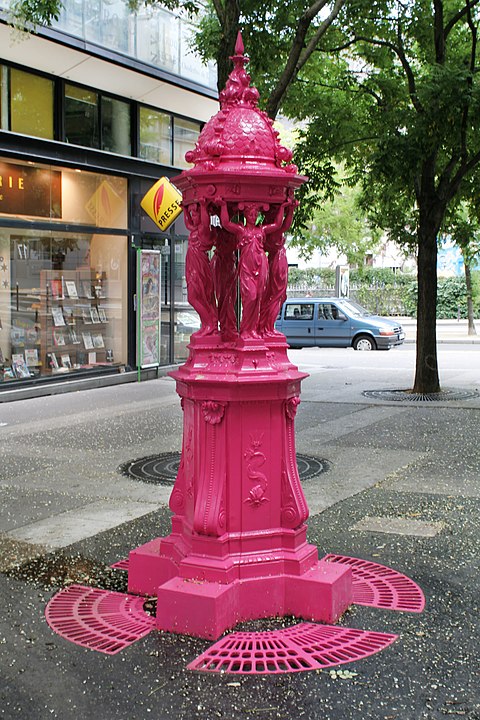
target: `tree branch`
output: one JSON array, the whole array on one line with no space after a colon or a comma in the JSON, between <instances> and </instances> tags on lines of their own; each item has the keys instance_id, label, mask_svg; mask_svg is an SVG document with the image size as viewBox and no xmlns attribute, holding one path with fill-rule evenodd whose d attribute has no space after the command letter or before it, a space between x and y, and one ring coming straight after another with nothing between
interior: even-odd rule
<instances>
[{"instance_id":1,"label":"tree branch","mask_svg":"<svg viewBox=\"0 0 480 720\"><path fill-rule=\"evenodd\" d=\"M471 8L468 8L467 13L467 23L471 33L471 50L469 66L470 73L467 79L467 83L468 95L463 109L460 134L461 140L461 151L463 159L467 157L467 139L468 125L470 105L469 101L471 97L473 82L473 73L475 69L477 45L477 29L473 21L471 10Z\"/></svg>"},{"instance_id":2,"label":"tree branch","mask_svg":"<svg viewBox=\"0 0 480 720\"><path fill-rule=\"evenodd\" d=\"M218 18L221 27L223 28L225 24L225 9L222 5L221 0L212 0L212 3Z\"/></svg>"},{"instance_id":3,"label":"tree branch","mask_svg":"<svg viewBox=\"0 0 480 720\"><path fill-rule=\"evenodd\" d=\"M404 70L407 79L409 94L413 106L418 113L423 113L424 109L417 96L415 78L411 67L407 59L402 46L398 47L393 42L379 40L362 36L356 36L356 41L360 42L364 42L375 45L389 48L396 54L400 61Z\"/></svg>"},{"instance_id":4,"label":"tree branch","mask_svg":"<svg viewBox=\"0 0 480 720\"><path fill-rule=\"evenodd\" d=\"M313 20L328 2L328 0L318 0L303 13L298 22L295 35L285 67L268 100L266 107L267 114L274 120L278 112L282 99L291 83L295 80L300 70L305 64L317 46L319 41L338 14L341 8L347 0L335 0L334 6L329 15L321 24L305 48L304 47L307 34Z\"/></svg>"},{"instance_id":5,"label":"tree branch","mask_svg":"<svg viewBox=\"0 0 480 720\"><path fill-rule=\"evenodd\" d=\"M443 7L443 0L434 0L433 4L434 10L434 36L435 54L436 62L442 66L445 62L445 36L443 24L444 20Z\"/></svg>"},{"instance_id":6,"label":"tree branch","mask_svg":"<svg viewBox=\"0 0 480 720\"><path fill-rule=\"evenodd\" d=\"M454 15L446 25L444 29L444 39L446 40L449 34L456 24L462 19L464 15L476 6L480 1L480 0L471 0L466 2L465 7Z\"/></svg>"}]
</instances>

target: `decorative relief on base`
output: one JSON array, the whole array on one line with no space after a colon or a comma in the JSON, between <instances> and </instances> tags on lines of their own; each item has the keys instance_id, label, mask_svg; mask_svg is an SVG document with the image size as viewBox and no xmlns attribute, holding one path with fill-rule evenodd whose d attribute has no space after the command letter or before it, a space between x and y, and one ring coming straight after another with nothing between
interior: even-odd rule
<instances>
[{"instance_id":1,"label":"decorative relief on base","mask_svg":"<svg viewBox=\"0 0 480 720\"><path fill-rule=\"evenodd\" d=\"M203 401L202 404L202 410L205 421L210 424L213 425L220 423L223 418L225 411L225 404L213 401Z\"/></svg>"},{"instance_id":2,"label":"decorative relief on base","mask_svg":"<svg viewBox=\"0 0 480 720\"><path fill-rule=\"evenodd\" d=\"M224 496L226 479L226 456L224 428L220 429L220 425L225 413L226 404L213 401L203 401L200 406L205 424L200 431L198 459L199 464L196 469L197 483L197 491L195 499L194 520L193 524L195 531L201 534L217 536L221 534L225 526Z\"/></svg>"},{"instance_id":3,"label":"decorative relief on base","mask_svg":"<svg viewBox=\"0 0 480 720\"><path fill-rule=\"evenodd\" d=\"M285 451L285 463L284 474L282 474L282 522L285 521L286 527L295 528L305 522L308 517L308 508L299 477L296 459L294 421L300 401L299 396L294 396L285 402L285 411L286 417L284 443Z\"/></svg>"},{"instance_id":4,"label":"decorative relief on base","mask_svg":"<svg viewBox=\"0 0 480 720\"><path fill-rule=\"evenodd\" d=\"M244 499L244 503L247 503L256 508L270 499L265 495L268 485L267 477L260 469L265 463L267 458L260 450L263 440L263 433L259 438L255 438L250 434L250 447L244 452L244 456L247 466L247 477L256 484L250 490L248 496Z\"/></svg>"}]
</instances>

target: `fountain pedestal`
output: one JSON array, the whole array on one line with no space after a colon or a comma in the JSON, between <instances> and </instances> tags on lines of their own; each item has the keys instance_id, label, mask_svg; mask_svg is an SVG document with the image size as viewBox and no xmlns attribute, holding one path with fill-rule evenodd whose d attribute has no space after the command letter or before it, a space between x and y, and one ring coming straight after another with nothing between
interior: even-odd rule
<instances>
[{"instance_id":1,"label":"fountain pedestal","mask_svg":"<svg viewBox=\"0 0 480 720\"><path fill-rule=\"evenodd\" d=\"M241 620L288 614L332 624L352 602L352 573L349 567L318 560L317 548L305 541L308 510L297 471L294 426L303 374L288 361L286 338L273 327L286 293L288 268L284 236L290 227L295 206L294 191L307 179L298 175L290 151L281 145L271 120L258 107L258 94L244 68L247 62L239 36L232 73L220 98L221 109L204 127L195 148L185 156L194 166L172 180L182 192L185 220L190 233L186 261L187 298L200 317L201 329L191 337L188 361L173 373L184 414L181 462L171 498L172 530L168 537L157 538L129 553L129 592L157 596L157 627L166 630L214 639ZM241 319L237 318L237 286L241 301Z\"/></svg>"}]
</instances>

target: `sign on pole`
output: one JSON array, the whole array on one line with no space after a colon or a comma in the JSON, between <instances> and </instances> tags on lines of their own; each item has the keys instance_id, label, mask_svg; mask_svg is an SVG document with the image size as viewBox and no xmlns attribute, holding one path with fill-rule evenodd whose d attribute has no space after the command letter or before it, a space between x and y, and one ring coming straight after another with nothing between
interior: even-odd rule
<instances>
[{"instance_id":1,"label":"sign on pole","mask_svg":"<svg viewBox=\"0 0 480 720\"><path fill-rule=\"evenodd\" d=\"M141 207L159 228L163 231L167 229L174 221L182 211L181 203L182 197L181 193L169 181L166 177L162 177L155 183L145 195L141 201Z\"/></svg>"}]
</instances>

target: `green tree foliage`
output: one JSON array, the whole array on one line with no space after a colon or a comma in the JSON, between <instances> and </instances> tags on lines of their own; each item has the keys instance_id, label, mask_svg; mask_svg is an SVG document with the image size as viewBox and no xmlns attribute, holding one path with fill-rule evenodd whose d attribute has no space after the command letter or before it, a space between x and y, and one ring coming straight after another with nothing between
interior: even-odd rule
<instances>
[{"instance_id":1,"label":"green tree foliage","mask_svg":"<svg viewBox=\"0 0 480 720\"><path fill-rule=\"evenodd\" d=\"M480 160L480 81L478 75L477 29L479 18L479 0L408 0L401 2L390 0L349 0L341 13L342 33L331 53L344 68L334 87L315 95L304 112L311 120L304 132L301 152L302 168L313 177L333 159L344 162L352 182L359 182L362 189L362 203L372 223L387 231L392 239L416 247L418 254L418 314L417 359L414 391L434 392L439 390L436 343L437 257L437 238L450 206L477 174ZM308 202L315 201L310 192Z\"/></svg>"},{"instance_id":2,"label":"green tree foliage","mask_svg":"<svg viewBox=\"0 0 480 720\"><path fill-rule=\"evenodd\" d=\"M474 283L471 269L480 257L480 218L478 212L478 199L476 195L476 188L469 188L469 201L461 200L450 208L443 226L461 251L464 263L466 302L468 322L468 332L471 336L476 334L476 329L474 321Z\"/></svg>"},{"instance_id":3,"label":"green tree foliage","mask_svg":"<svg viewBox=\"0 0 480 720\"><path fill-rule=\"evenodd\" d=\"M434 392L440 390L436 347L437 237L451 203L465 192L465 183L478 182L480 155L480 75L478 71L478 42L479 0L310 0L306 3L299 0L207 0L200 2L166 0L162 5L201 9L201 25L196 44L205 57L215 57L219 70L219 87L223 86L229 68L228 57L233 54L236 35L240 26L252 61L250 69L261 92L267 112L274 119L280 107L287 116L305 120L305 127L296 158L310 179L302 207L303 221L325 197L331 197L337 189L334 162L344 162L351 186L360 183L363 205L372 224L388 231L393 239L416 247L418 254L418 323L415 392ZM58 0L15 0L15 8L23 8L25 18L47 16L50 5L58 7Z\"/></svg>"},{"instance_id":4,"label":"green tree foliage","mask_svg":"<svg viewBox=\"0 0 480 720\"><path fill-rule=\"evenodd\" d=\"M365 212L360 205L359 188L342 185L332 199L327 199L319 206L314 209L312 219L307 222L306 226L298 231L293 237L291 245L299 247L301 256L308 259L316 249L326 255L333 248L341 255L346 255L348 264L354 267L363 265L366 254L375 254L380 244L380 232L369 224Z\"/></svg>"}]
</instances>

